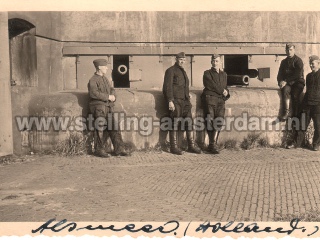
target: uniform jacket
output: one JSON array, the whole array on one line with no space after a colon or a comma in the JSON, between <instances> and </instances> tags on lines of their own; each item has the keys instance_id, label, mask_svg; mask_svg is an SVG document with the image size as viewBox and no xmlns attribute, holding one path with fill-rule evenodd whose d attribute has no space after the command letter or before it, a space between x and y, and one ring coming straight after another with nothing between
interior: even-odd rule
<instances>
[{"instance_id":1,"label":"uniform jacket","mask_svg":"<svg viewBox=\"0 0 320 240\"><path fill-rule=\"evenodd\" d=\"M303 63L301 59L297 56L295 55L291 58L288 57L281 61L280 67L278 72L277 79L278 83L280 83L280 81L286 81L288 85L292 85L296 83L300 83L304 85L305 84L304 77Z\"/></svg>"},{"instance_id":2,"label":"uniform jacket","mask_svg":"<svg viewBox=\"0 0 320 240\"><path fill-rule=\"evenodd\" d=\"M209 69L211 70L207 70L204 72L203 79L203 84L204 86L203 95L209 95L224 98L223 95L224 90L225 88L228 92L228 96L224 99L226 100L230 97L229 92L227 88L227 75L224 71L220 69L218 73L214 68Z\"/></svg>"},{"instance_id":3,"label":"uniform jacket","mask_svg":"<svg viewBox=\"0 0 320 240\"><path fill-rule=\"evenodd\" d=\"M169 102L174 100L175 99L189 99L189 80L186 73L184 69L182 68L177 64L176 64L166 70L164 78L163 88L163 92L165 99Z\"/></svg>"},{"instance_id":4,"label":"uniform jacket","mask_svg":"<svg viewBox=\"0 0 320 240\"><path fill-rule=\"evenodd\" d=\"M92 105L99 105L114 106L114 102L109 101L109 95L115 95L115 91L111 84L107 78L107 77L94 74L89 81L88 86L89 96L90 100L89 104Z\"/></svg>"},{"instance_id":5,"label":"uniform jacket","mask_svg":"<svg viewBox=\"0 0 320 240\"><path fill-rule=\"evenodd\" d=\"M306 80L306 91L305 95L304 100L305 103L311 105L316 105L320 104L320 70L316 71L318 72L312 72L307 75Z\"/></svg>"}]
</instances>

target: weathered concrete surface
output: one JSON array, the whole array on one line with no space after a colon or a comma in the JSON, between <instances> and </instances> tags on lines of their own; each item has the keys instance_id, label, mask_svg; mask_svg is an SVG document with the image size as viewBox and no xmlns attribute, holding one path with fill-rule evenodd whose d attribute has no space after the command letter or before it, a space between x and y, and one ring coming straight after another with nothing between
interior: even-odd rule
<instances>
[{"instance_id":1,"label":"weathered concrete surface","mask_svg":"<svg viewBox=\"0 0 320 240\"><path fill-rule=\"evenodd\" d=\"M233 139L240 141L251 132L261 133L268 139L270 144L280 143L283 135L281 127L285 123L277 123L278 129L270 123L277 118L280 110L280 99L279 90L262 89L230 88L231 99L227 101L226 108L226 116L235 118L241 117L240 121L244 123L243 128L238 123L229 122L230 129L221 133L221 140ZM124 113L124 122L119 118L120 126L127 126L127 117L138 117L140 129L134 129L132 124L130 129L126 128L122 133L124 141L133 143L138 149L155 146L158 143L160 131L159 126L153 123L166 115L166 105L161 91L149 90L144 91L119 89L117 91L117 99L115 108L115 112ZM77 117L82 116L87 118L88 114L88 94L85 92L67 92L54 94L33 96L29 104L29 112L30 116L47 116ZM52 148L57 143L67 136L65 131L50 131L33 131L33 141L32 146L33 150L48 149ZM198 90L192 90L191 96L192 110L193 117L199 117L203 115L200 96L202 91ZM256 127L247 129L245 112L250 117L269 117L269 121L261 131ZM202 131L197 131L196 134L198 141L204 141L206 134ZM142 121L142 117L148 117L150 121ZM144 122L148 127L140 125ZM239 125L240 129L235 129ZM147 134L150 129L150 134Z\"/></svg>"},{"instance_id":2,"label":"weathered concrete surface","mask_svg":"<svg viewBox=\"0 0 320 240\"><path fill-rule=\"evenodd\" d=\"M305 64L305 74L309 73L308 56L312 54L319 54L320 50L318 31L320 27L319 20L320 16L319 12L9 12L7 18L21 18L33 24L36 29L37 68L38 80L37 86L25 88L21 86L12 87L12 107L13 117L20 115L29 115L29 103L34 94L45 94L54 93L64 90L67 82L75 80L75 66L66 71L62 71L66 66L62 60L62 50L64 46L96 46L113 42L118 45L120 50L128 42L131 51L144 47L142 43L160 43L160 52L163 51L165 43L175 42L175 46L183 51L186 44L193 44L193 51L199 47L203 47L206 43L236 48L240 46L281 47L287 42L296 42L298 55L302 58ZM21 133L13 129L14 150L17 154L23 152L21 145ZM153 138L143 141L152 144L158 140L155 135ZM250 109L254 115L264 111L257 108ZM133 141L141 137L128 135L128 140ZM200 76L203 70L193 73ZM71 80L67 79L63 76L71 76ZM206 54L212 54L210 49ZM232 98L228 104L232 104ZM221 136L228 136L227 133ZM133 48L131 44L136 44ZM156 105L158 100L154 100Z\"/></svg>"},{"instance_id":3,"label":"weathered concrete surface","mask_svg":"<svg viewBox=\"0 0 320 240\"><path fill-rule=\"evenodd\" d=\"M120 42L285 42L289 41L300 42L318 42L318 32L320 32L320 13L316 12L205 12L180 12L61 12L61 20L64 24L62 28L61 36L63 41L73 41Z\"/></svg>"},{"instance_id":4,"label":"weathered concrete surface","mask_svg":"<svg viewBox=\"0 0 320 240\"><path fill-rule=\"evenodd\" d=\"M46 11L21 11L19 12L12 11L8 12L8 19L16 18L19 18L27 21L34 25L36 27L36 31L37 35L58 40L62 39L61 38L61 12L57 11L50 11L52 12Z\"/></svg>"},{"instance_id":5,"label":"weathered concrete surface","mask_svg":"<svg viewBox=\"0 0 320 240\"><path fill-rule=\"evenodd\" d=\"M0 156L8 154L12 154L13 150L12 121L11 123L12 115L12 108L10 86L10 72L9 49L8 26L7 20L8 18L8 14L4 12L0 12L0 64L0 110L1 114L0 125Z\"/></svg>"}]
</instances>

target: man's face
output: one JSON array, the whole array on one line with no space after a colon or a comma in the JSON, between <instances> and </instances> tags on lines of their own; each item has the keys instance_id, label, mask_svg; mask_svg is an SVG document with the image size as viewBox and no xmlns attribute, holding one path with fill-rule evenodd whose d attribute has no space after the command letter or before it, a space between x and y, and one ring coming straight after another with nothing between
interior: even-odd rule
<instances>
[{"instance_id":1,"label":"man's face","mask_svg":"<svg viewBox=\"0 0 320 240\"><path fill-rule=\"evenodd\" d=\"M184 67L183 66L186 61L186 58L176 58L176 62L180 67Z\"/></svg>"},{"instance_id":2,"label":"man's face","mask_svg":"<svg viewBox=\"0 0 320 240\"><path fill-rule=\"evenodd\" d=\"M104 74L106 74L108 69L108 67L106 66L99 66L99 70Z\"/></svg>"},{"instance_id":3,"label":"man's face","mask_svg":"<svg viewBox=\"0 0 320 240\"><path fill-rule=\"evenodd\" d=\"M221 64L221 60L220 57L216 57L218 58L212 59L211 63L213 68L217 69L218 70L219 69Z\"/></svg>"},{"instance_id":4,"label":"man's face","mask_svg":"<svg viewBox=\"0 0 320 240\"><path fill-rule=\"evenodd\" d=\"M315 60L311 62L310 63L310 67L313 72L315 72L319 70L319 60Z\"/></svg>"},{"instance_id":5,"label":"man's face","mask_svg":"<svg viewBox=\"0 0 320 240\"><path fill-rule=\"evenodd\" d=\"M289 47L291 48L286 48L286 55L289 57L293 57L295 53L295 49L294 46Z\"/></svg>"}]
</instances>

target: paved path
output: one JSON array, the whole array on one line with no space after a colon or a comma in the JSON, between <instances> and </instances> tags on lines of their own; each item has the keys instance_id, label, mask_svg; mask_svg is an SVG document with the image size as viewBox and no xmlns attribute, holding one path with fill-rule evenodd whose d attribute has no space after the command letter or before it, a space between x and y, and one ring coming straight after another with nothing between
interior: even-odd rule
<instances>
[{"instance_id":1,"label":"paved path","mask_svg":"<svg viewBox=\"0 0 320 240\"><path fill-rule=\"evenodd\" d=\"M0 221L45 221L54 217L58 220L66 218L71 221L166 221L170 220L191 221L203 221L207 220L224 221L232 220L239 221L270 221L288 214L301 214L312 209L320 208L320 153L302 149L287 150L283 149L256 149L248 151L237 151L225 150L219 155L185 153L182 157L166 153L151 153L135 152L131 158L121 157L113 157L109 159L103 159L91 156L72 157L42 156L31 155L26 161L0 166Z\"/></svg>"}]
</instances>

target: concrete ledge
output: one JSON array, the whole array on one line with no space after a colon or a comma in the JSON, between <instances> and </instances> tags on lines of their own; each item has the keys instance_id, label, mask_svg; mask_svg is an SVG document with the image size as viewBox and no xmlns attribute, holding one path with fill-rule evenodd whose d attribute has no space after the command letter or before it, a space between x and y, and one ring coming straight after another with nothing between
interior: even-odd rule
<instances>
[{"instance_id":1,"label":"concrete ledge","mask_svg":"<svg viewBox=\"0 0 320 240\"><path fill-rule=\"evenodd\" d=\"M250 118L251 116L260 117L265 116L275 119L279 114L281 102L280 91L276 89L230 88L231 97L226 103L226 116L231 117L237 117L242 116L246 112ZM29 110L30 116L52 116L75 117L82 116L87 118L88 112L88 92L62 92L54 94L34 96L31 100L29 106ZM133 116L140 118L147 116L157 120L166 115L166 103L160 90L137 90L117 89L117 99L115 109L116 112L123 112L126 117ZM57 132L49 130L50 131L33 132L31 148L37 150L42 149L50 149L57 143L67 136L67 132ZM123 131L122 134L124 141L133 143L138 149L155 146L159 142L160 128L155 126L149 136L143 136L137 131ZM193 117L203 116L200 96L203 90L191 90L191 102L193 106L192 111ZM247 130L239 131L233 129L230 131L225 131L220 134L221 139L235 139L240 141L252 131ZM262 131L264 136L267 137L270 143L280 143L283 135L283 131ZM205 132L196 132L196 137L198 141L207 141Z\"/></svg>"}]
</instances>

